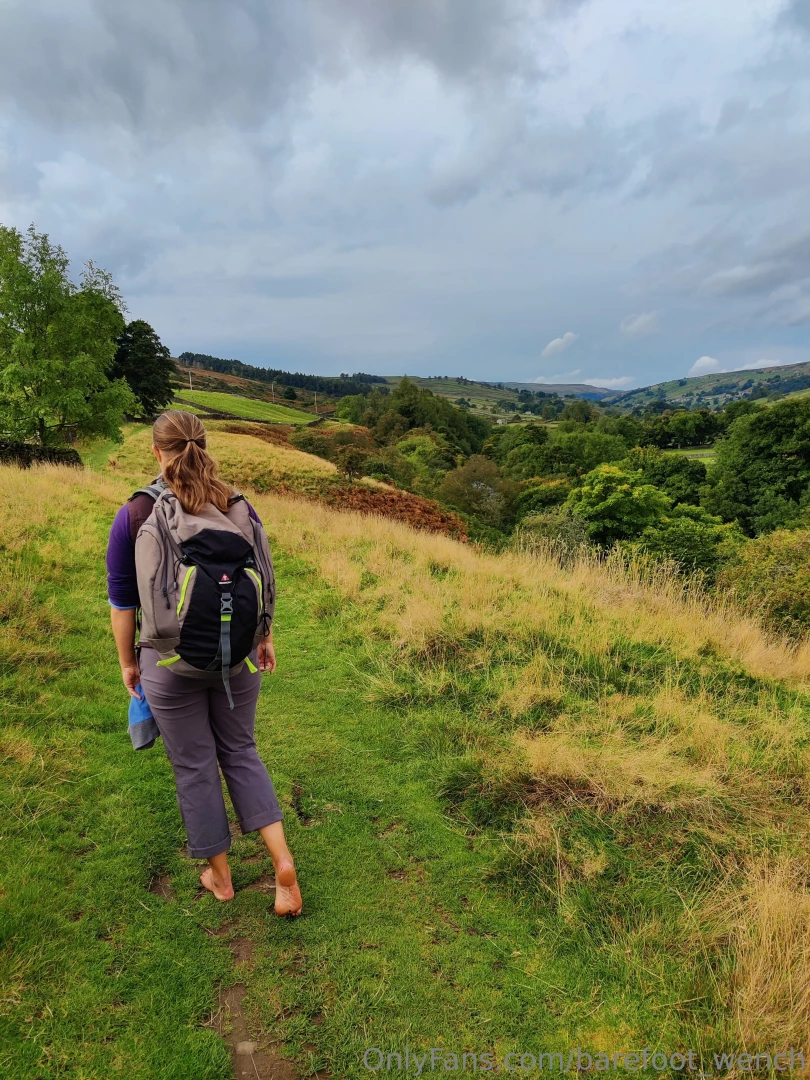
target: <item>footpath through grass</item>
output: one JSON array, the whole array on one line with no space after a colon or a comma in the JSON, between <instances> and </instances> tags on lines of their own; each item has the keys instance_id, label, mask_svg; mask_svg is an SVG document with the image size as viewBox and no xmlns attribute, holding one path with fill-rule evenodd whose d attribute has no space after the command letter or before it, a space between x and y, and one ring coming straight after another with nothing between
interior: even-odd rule
<instances>
[{"instance_id":1,"label":"footpath through grass","mask_svg":"<svg viewBox=\"0 0 810 1080\"><path fill-rule=\"evenodd\" d=\"M239 1000L241 1030L306 1076L364 1077L384 1052L434 1053L435 1072L461 1071L463 1052L479 1055L479 1069L511 1052L568 1054L569 1046L610 1055L638 1050L780 1049L784 1033L803 1032L807 1017L808 898L796 852L806 827L807 709L800 656L790 685L780 686L766 673L789 660L741 623L724 644L722 618L706 616L696 629L690 612L587 567L567 577L536 561L483 557L452 541L298 502L263 496L257 503L274 541L279 587L276 636L280 671L262 687L257 738L281 797L306 899L303 919L279 922L263 885L271 868L255 836L237 839L232 852L237 898L226 906L198 893L198 864L187 859L171 774L161 746L136 755L128 743L124 694L108 629L103 554L111 517L137 480L49 467L27 471L1 468L0 557L6 587L0 600L0 799L3 815L0 890L0 1078L89 1080L225 1080L233 1073L224 1035L236 1019L220 1006ZM781 970L789 975L785 998L739 999L776 986Z\"/></svg>"},{"instance_id":2,"label":"footpath through grass","mask_svg":"<svg viewBox=\"0 0 810 1080\"><path fill-rule=\"evenodd\" d=\"M241 890L230 906L196 896L198 866L181 855L184 839L163 748L137 754L129 748L125 706L107 622L102 555L110 518L129 485L57 468L20 473L4 468L4 563L20 591L3 602L1 751L3 818L0 1076L21 1080L50 1077L203 1080L231 1076L227 1048L211 1025L220 985L245 984L248 1024L261 1043L280 1039L305 1076L317 1065L340 1077L368 1076L361 1057L368 1046L393 1051L434 1046L460 1051L565 1045L594 1009L574 955L543 945L537 921L481 881L490 863L490 850L444 816L431 780L430 757L414 738L413 720L362 702L363 683L318 599L322 587L309 570L279 553L278 674L262 689L259 741L283 800L306 896L306 918L282 923L270 913L272 898L253 890ZM235 842L234 873L237 886L247 886L271 869L254 836ZM252 961L235 971L227 938L238 934L254 941ZM607 1009L616 1021L623 1010L624 990L614 989ZM166 899L148 887L169 874L173 895Z\"/></svg>"}]
</instances>

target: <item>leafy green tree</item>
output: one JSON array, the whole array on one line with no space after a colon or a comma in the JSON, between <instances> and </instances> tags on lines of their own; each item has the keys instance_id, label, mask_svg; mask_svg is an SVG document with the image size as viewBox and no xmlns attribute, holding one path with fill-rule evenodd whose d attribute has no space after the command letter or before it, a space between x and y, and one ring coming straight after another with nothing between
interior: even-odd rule
<instances>
[{"instance_id":1,"label":"leafy green tree","mask_svg":"<svg viewBox=\"0 0 810 1080\"><path fill-rule=\"evenodd\" d=\"M118 339L118 347L109 377L125 379L137 399L142 417L152 419L159 410L169 405L173 398L172 378L177 372L168 348L162 344L155 330L145 320L134 320L127 325Z\"/></svg>"},{"instance_id":2,"label":"leafy green tree","mask_svg":"<svg viewBox=\"0 0 810 1080\"><path fill-rule=\"evenodd\" d=\"M652 485L645 483L641 472L627 472L614 465L602 464L585 476L581 486L571 491L566 504L574 515L585 522L589 539L599 544L610 545L617 541L637 539L648 527L660 524L671 505L669 497Z\"/></svg>"},{"instance_id":3,"label":"leafy green tree","mask_svg":"<svg viewBox=\"0 0 810 1080\"><path fill-rule=\"evenodd\" d=\"M108 274L88 261L77 286L69 276L69 259L62 248L51 244L47 235L38 233L32 224L24 235L14 228L0 226L0 429L14 440L36 440L41 446L58 444L70 436L97 434L120 439L120 425L124 412L135 407L135 397L124 379L109 379L108 375L124 323L122 297Z\"/></svg>"},{"instance_id":4,"label":"leafy green tree","mask_svg":"<svg viewBox=\"0 0 810 1080\"><path fill-rule=\"evenodd\" d=\"M656 525L647 527L641 534L639 545L647 553L672 559L686 572L701 571L711 579L731 557L735 549L744 539L736 524L724 524L721 519L708 513L704 508L698 506L680 505L665 515Z\"/></svg>"},{"instance_id":5,"label":"leafy green tree","mask_svg":"<svg viewBox=\"0 0 810 1080\"><path fill-rule=\"evenodd\" d=\"M349 445L339 447L336 454L336 460L338 471L350 481L362 474L367 455L359 447Z\"/></svg>"},{"instance_id":6,"label":"leafy green tree","mask_svg":"<svg viewBox=\"0 0 810 1080\"><path fill-rule=\"evenodd\" d=\"M286 400L294 401L297 400L297 394L295 389L291 386L287 386L283 392L282 397Z\"/></svg>"},{"instance_id":7,"label":"leafy green tree","mask_svg":"<svg viewBox=\"0 0 810 1080\"><path fill-rule=\"evenodd\" d=\"M341 399L335 412L338 417L371 428L379 442L394 443L405 433L418 428L437 432L445 436L451 445L466 456L473 453L478 453L491 430L491 424L485 419L455 406L445 399L437 396L427 389L422 389L411 379L403 378L394 391L389 394L380 389L366 395L352 395Z\"/></svg>"},{"instance_id":8,"label":"leafy green tree","mask_svg":"<svg viewBox=\"0 0 810 1080\"><path fill-rule=\"evenodd\" d=\"M561 413L561 419L564 421L572 420L579 423L587 423L599 416L598 411L587 399L576 399L565 404Z\"/></svg>"},{"instance_id":9,"label":"leafy green tree","mask_svg":"<svg viewBox=\"0 0 810 1080\"><path fill-rule=\"evenodd\" d=\"M628 449L624 439L619 436L606 434L591 428L576 431L556 433L548 445L546 455L547 465L543 475L566 475L576 477L588 473L601 464L619 461L625 457Z\"/></svg>"},{"instance_id":10,"label":"leafy green tree","mask_svg":"<svg viewBox=\"0 0 810 1080\"><path fill-rule=\"evenodd\" d=\"M804 508L810 504L810 398L785 400L756 412L740 416L730 424L726 438L717 442L715 465L712 472L713 485L703 500L706 507L726 521L736 520L749 537L801 522Z\"/></svg>"},{"instance_id":11,"label":"leafy green tree","mask_svg":"<svg viewBox=\"0 0 810 1080\"><path fill-rule=\"evenodd\" d=\"M683 454L665 454L657 447L633 447L629 453L625 463L630 470L641 469L645 481L661 489L677 504L699 505L707 480L707 469L703 462Z\"/></svg>"}]
</instances>

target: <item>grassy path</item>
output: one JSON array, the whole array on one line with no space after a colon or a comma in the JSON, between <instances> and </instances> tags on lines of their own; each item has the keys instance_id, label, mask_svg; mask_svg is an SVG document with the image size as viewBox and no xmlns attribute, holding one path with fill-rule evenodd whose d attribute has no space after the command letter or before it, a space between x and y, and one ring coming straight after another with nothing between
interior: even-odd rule
<instances>
[{"instance_id":1,"label":"grassy path","mask_svg":"<svg viewBox=\"0 0 810 1080\"><path fill-rule=\"evenodd\" d=\"M55 470L38 488L37 511L24 539L6 550L13 583L23 581L22 602L6 598L0 689L3 705L0 739L3 864L0 897L0 1076L18 1079L127 1077L131 1080L205 1080L232 1075L227 1048L214 1028L227 1029L227 1017L213 1018L220 988L241 983L247 1029L261 1043L278 1042L302 1075L321 1068L334 1077L368 1076L361 1057L369 1046L393 1052L443 1046L449 1051L558 1050L589 1033L603 1044L604 1016L614 1031L640 1006L636 994L604 981L583 966L582 954L560 942L561 926L508 899L502 889L483 882L495 845L443 815L431 762L442 737L441 708L426 716L385 710L366 703L355 649L317 603L322 586L304 566L279 554L278 673L262 691L258 729L260 746L280 791L305 890L306 918L282 923L269 914L270 900L256 885L270 867L253 836L237 839L233 851L237 899L227 906L197 895L197 864L182 857L183 833L163 749L136 754L128 747L124 698L108 632L103 585L103 549L111 515L122 494L118 480L67 484ZM227 944L233 938L250 940L250 960L236 965Z\"/></svg>"}]
</instances>

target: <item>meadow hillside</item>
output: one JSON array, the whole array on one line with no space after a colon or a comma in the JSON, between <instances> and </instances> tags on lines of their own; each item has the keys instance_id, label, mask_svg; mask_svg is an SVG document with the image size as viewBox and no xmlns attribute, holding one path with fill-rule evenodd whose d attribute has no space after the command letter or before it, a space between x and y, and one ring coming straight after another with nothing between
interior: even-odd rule
<instances>
[{"instance_id":1,"label":"meadow hillside","mask_svg":"<svg viewBox=\"0 0 810 1080\"><path fill-rule=\"evenodd\" d=\"M212 413L227 413L239 419L266 421L271 423L304 424L312 423L315 416L281 404L254 400L250 398L228 393L200 390L177 389L175 393L175 401L178 408L185 408L205 414Z\"/></svg>"},{"instance_id":2,"label":"meadow hillside","mask_svg":"<svg viewBox=\"0 0 810 1080\"><path fill-rule=\"evenodd\" d=\"M226 1078L234 1032L256 1041L256 1076L271 1076L283 1058L290 1075L366 1076L364 1048L529 1053L693 1050L701 1063L723 1048L762 1052L807 1047L810 1030L810 901L807 850L810 833L810 648L767 637L755 622L686 590L682 579L622 559L582 560L564 568L542 551L491 553L379 517L340 512L308 499L251 492L271 537L280 585L276 637L281 667L261 692L257 738L281 794L306 896L306 916L291 924L267 917L267 863L253 837L238 838L234 850L236 901L224 906L196 892L196 866L187 858L163 750L131 752L104 591L103 549L112 515L143 474L143 434L136 434L100 472L51 466L2 470L0 660L3 832L0 1069L8 1077Z\"/></svg>"},{"instance_id":3,"label":"meadow hillside","mask_svg":"<svg viewBox=\"0 0 810 1080\"><path fill-rule=\"evenodd\" d=\"M671 380L612 396L608 404L622 408L645 408L655 401L665 401L672 407L692 409L704 407L721 408L733 401L744 399L775 399L784 397L794 392L810 387L810 363L802 363L726 372Z\"/></svg>"},{"instance_id":4,"label":"meadow hillside","mask_svg":"<svg viewBox=\"0 0 810 1080\"><path fill-rule=\"evenodd\" d=\"M415 527L463 539L467 536L463 523L458 516L433 501L397 488L370 477L357 476L352 482L340 476L333 462L293 447L288 440L288 430L274 426L210 420L207 424L209 446L219 463L222 476L239 489L290 493L318 500L338 508L366 511L404 522ZM155 461L151 451L151 428L144 425L129 425L122 445L107 444L93 449L87 456L89 464L133 477L141 484L154 477Z\"/></svg>"}]
</instances>

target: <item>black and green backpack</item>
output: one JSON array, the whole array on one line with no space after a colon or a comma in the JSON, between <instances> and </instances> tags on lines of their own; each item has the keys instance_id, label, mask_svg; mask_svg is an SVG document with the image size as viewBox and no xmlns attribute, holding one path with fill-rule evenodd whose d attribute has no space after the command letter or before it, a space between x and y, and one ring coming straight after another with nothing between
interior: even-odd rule
<instances>
[{"instance_id":1,"label":"black and green backpack","mask_svg":"<svg viewBox=\"0 0 810 1080\"><path fill-rule=\"evenodd\" d=\"M275 604L275 578L267 537L262 525L251 516L245 498L236 492L224 514L209 503L196 515L188 514L161 479L139 491L156 499L151 514L139 529L135 544L136 571L141 607L140 642L146 642L160 654L159 666L171 666L175 673L196 678L220 671L231 708L233 704L229 678L240 671L244 662L255 671L248 655L269 632Z\"/></svg>"}]
</instances>

